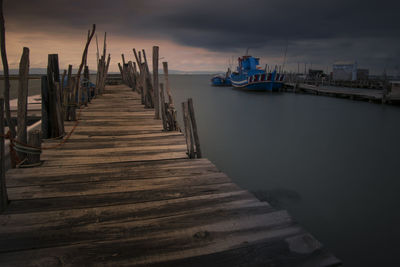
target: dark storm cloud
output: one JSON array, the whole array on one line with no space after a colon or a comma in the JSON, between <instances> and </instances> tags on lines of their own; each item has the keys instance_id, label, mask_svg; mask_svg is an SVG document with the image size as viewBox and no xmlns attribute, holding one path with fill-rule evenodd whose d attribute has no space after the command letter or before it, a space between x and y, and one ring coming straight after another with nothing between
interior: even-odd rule
<instances>
[{"instance_id":1,"label":"dark storm cloud","mask_svg":"<svg viewBox=\"0 0 400 267\"><path fill-rule=\"evenodd\" d=\"M208 0L196 1L174 0L145 0L141 1L119 0L110 1L36 0L7 0L5 4L6 19L12 30L38 30L57 31L61 29L78 30L86 29L92 23L97 23L100 28L121 35L151 38L167 38L184 45L204 48L215 51L238 52L250 47L256 50L265 49L276 55L282 52L282 47L288 42L290 55L299 60L305 57L321 60L322 52L327 53L326 57L335 60L333 53L358 58L381 57L381 63L390 61L392 65L400 60L399 44L400 28L397 14L400 7L400 1L370 1L348 0L324 1L307 0L299 1L288 0L272 1L255 0L239 1L217 1Z\"/></svg>"}]
</instances>

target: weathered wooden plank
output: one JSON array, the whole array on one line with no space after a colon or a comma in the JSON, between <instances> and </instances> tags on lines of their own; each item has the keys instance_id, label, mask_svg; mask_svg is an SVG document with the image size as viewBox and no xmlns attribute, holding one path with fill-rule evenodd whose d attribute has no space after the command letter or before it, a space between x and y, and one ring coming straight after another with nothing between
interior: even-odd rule
<instances>
[{"instance_id":1,"label":"weathered wooden plank","mask_svg":"<svg viewBox=\"0 0 400 267\"><path fill-rule=\"evenodd\" d=\"M5 215L10 214L46 211L78 209L83 208L118 205L132 203L130 204L172 199L183 198L200 195L209 195L227 192L241 191L242 190L232 183L225 183L223 184L207 184L196 186L191 186L179 191L175 188L166 188L162 190L141 190L135 191L93 195L83 195L72 197L57 198L45 199L39 199L15 200L9 203L9 207L4 214Z\"/></svg>"},{"instance_id":2,"label":"weathered wooden plank","mask_svg":"<svg viewBox=\"0 0 400 267\"><path fill-rule=\"evenodd\" d=\"M7 174L7 183L8 187L36 185L46 185L58 183L72 183L81 182L114 180L123 179L147 179L167 177L175 177L220 172L213 164L208 161L198 161L188 164L187 160L168 160L166 161L130 162L108 163L103 164L81 165L80 168L73 168L67 167L63 168L57 167L41 167L35 168L30 171L26 169L19 171L12 169Z\"/></svg>"},{"instance_id":3,"label":"weathered wooden plank","mask_svg":"<svg viewBox=\"0 0 400 267\"><path fill-rule=\"evenodd\" d=\"M104 141L100 139L96 139L90 140L86 142L82 139L78 139L70 140L63 145L59 150L65 150L65 151L73 149L95 149L99 147L105 148L120 147L145 146L168 145L178 145L185 144L185 141L181 137L177 136L172 138L158 138L141 140L133 139L122 141L112 139Z\"/></svg>"},{"instance_id":4,"label":"weathered wooden plank","mask_svg":"<svg viewBox=\"0 0 400 267\"><path fill-rule=\"evenodd\" d=\"M75 130L77 133L82 132L91 132L96 133L97 131L100 132L114 132L121 131L119 132L140 131L145 131L149 130L153 131L157 130L161 131L162 130L162 126L156 124L152 125L148 125L134 125L128 126L130 125L116 126L109 127L105 126L86 126L82 125L78 126ZM67 131L72 129L72 127L67 127L66 129Z\"/></svg>"},{"instance_id":5,"label":"weathered wooden plank","mask_svg":"<svg viewBox=\"0 0 400 267\"><path fill-rule=\"evenodd\" d=\"M223 231L228 231L233 232L238 226L234 224L243 224L242 220L248 220L249 215L255 219L249 223L262 227L266 232L268 228L282 226L286 226L291 223L290 219L285 211L274 211L270 212L270 207L258 202L250 202L246 201L235 201L221 204L217 203L209 204L210 207L198 206L196 210L192 210L187 206L182 207L184 210L170 210L165 216L137 220L134 213L128 217L117 220L104 221L99 221L92 223L86 223L84 218L78 225L71 222L69 227L60 228L46 225L42 226L30 227L26 230L21 228L15 233L0 233L0 252L6 252L24 249L34 249L52 246L66 245L72 243L90 242L103 240L110 240L124 238L133 238L139 235L146 235L153 237L162 236L173 231L181 231L182 226L186 228L192 228L208 227L210 231L214 230L216 224L221 224L226 221L227 228ZM202 217L210 217L206 225L203 226ZM193 241L187 244L189 246L198 246L194 237ZM270 222L270 224L261 225L256 219ZM225 238L224 234L214 237L221 241Z\"/></svg>"},{"instance_id":6,"label":"weathered wooden plank","mask_svg":"<svg viewBox=\"0 0 400 267\"><path fill-rule=\"evenodd\" d=\"M51 227L60 229L66 226L80 226L92 224L98 222L119 222L128 219L143 220L164 217L167 215L187 213L189 208L206 208L211 209L213 205L236 202L240 201L247 204L256 203L261 204L251 194L243 190L239 191L215 194L197 195L189 197L130 204L84 208L59 211L48 211L31 213L13 214L0 217L0 223L2 226L0 229L0 234L4 235L8 233L11 234L22 230L26 231L41 227ZM268 206L264 201L263 206Z\"/></svg>"},{"instance_id":7,"label":"weathered wooden plank","mask_svg":"<svg viewBox=\"0 0 400 267\"><path fill-rule=\"evenodd\" d=\"M182 217L164 219L169 222L158 226L156 221L154 226L149 229L145 227L146 239L136 237L134 228L130 228L133 232L127 232L127 236L133 236L129 238L116 240L108 240L74 245L67 247L62 247L63 252L56 248L30 251L32 253L16 252L14 256L24 254L16 258L23 258L23 262L30 263L26 259L40 259L49 255L60 257L65 262L81 265L105 263L117 265L126 265L149 264L211 254L232 249L236 247L258 242L263 240L273 244L279 242L278 238L290 238L303 233L302 229L297 226L291 226L281 229L281 225L289 218L282 210L278 212L256 215L249 217L245 217L245 213L231 214L232 218L220 221L222 215L209 216L211 223L171 231L171 226L184 226L192 223L191 218L187 221ZM116 233L121 232L128 224L119 226L104 225L101 233L105 234L107 231L111 231L117 226ZM72 259L65 256L74 254L76 247L86 252L91 246L92 253L80 253ZM314 246L308 250L315 251L319 246ZM196 215L192 219L200 219ZM0 258L3 257L8 254L2 254ZM99 260L98 255L103 255ZM286 247L290 246L286 242ZM140 225L136 227L141 229Z\"/></svg>"},{"instance_id":8,"label":"weathered wooden plank","mask_svg":"<svg viewBox=\"0 0 400 267\"><path fill-rule=\"evenodd\" d=\"M91 181L87 182L68 183L47 185L16 187L10 187L8 190L8 195L10 200L30 199L42 198L68 197L72 196L102 194L108 193L125 192L148 190L159 190L174 187L178 188L181 187L193 186L206 184L223 183L232 182L224 173L210 173L212 174L207 174L178 177L156 178L151 179L121 180L112 180L96 182Z\"/></svg>"},{"instance_id":9,"label":"weathered wooden plank","mask_svg":"<svg viewBox=\"0 0 400 267\"><path fill-rule=\"evenodd\" d=\"M144 132L132 133L125 135L112 136L104 135L90 135L82 133L78 133L74 132L74 134L68 139L70 140L74 140L75 142L76 139L80 140L84 139L91 140L122 140L120 141L131 140L136 139L136 140L156 137L167 136L183 136L182 133L178 132L162 132L156 131L158 132ZM50 143L59 142L59 140L45 140L46 143Z\"/></svg>"},{"instance_id":10,"label":"weathered wooden plank","mask_svg":"<svg viewBox=\"0 0 400 267\"><path fill-rule=\"evenodd\" d=\"M107 156L93 157L89 158L84 156L71 158L63 158L59 160L49 160L43 163L43 166L69 166L91 164L95 164L113 162L122 162L145 161L163 160L172 159L178 159L187 158L186 152L180 151L171 151L167 152L144 153L140 153L124 156Z\"/></svg>"},{"instance_id":11,"label":"weathered wooden plank","mask_svg":"<svg viewBox=\"0 0 400 267\"><path fill-rule=\"evenodd\" d=\"M93 156L98 156L121 155L127 155L132 154L130 152L140 152L138 153L157 151L157 152L168 151L175 151L180 150L184 151L187 145L163 145L145 146L141 145L139 146L129 146L106 148L79 149L72 150L65 150L61 149L53 150L47 150L42 153L42 159L46 160L52 157L70 157Z\"/></svg>"}]
</instances>

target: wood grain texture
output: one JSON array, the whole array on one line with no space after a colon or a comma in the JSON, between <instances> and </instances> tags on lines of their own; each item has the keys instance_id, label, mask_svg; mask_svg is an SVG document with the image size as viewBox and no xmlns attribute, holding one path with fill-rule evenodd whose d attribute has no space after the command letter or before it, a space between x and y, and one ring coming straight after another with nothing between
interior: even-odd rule
<instances>
[{"instance_id":1,"label":"wood grain texture","mask_svg":"<svg viewBox=\"0 0 400 267\"><path fill-rule=\"evenodd\" d=\"M253 195L234 184L228 176L220 171L207 159L189 159L184 135L177 131L164 131L161 120L154 120L154 110L142 106L140 95L124 85L109 86L82 110L78 126L65 144L57 149L44 149L41 158L44 162L40 167L27 169L11 169L7 172L6 181L10 203L0 218L0 266L266 266L334 266L341 263L313 237L298 225L285 210L276 210L267 203L258 201ZM45 140L43 148L57 145L61 140ZM65 122L66 132L72 129L74 122Z\"/></svg>"}]
</instances>

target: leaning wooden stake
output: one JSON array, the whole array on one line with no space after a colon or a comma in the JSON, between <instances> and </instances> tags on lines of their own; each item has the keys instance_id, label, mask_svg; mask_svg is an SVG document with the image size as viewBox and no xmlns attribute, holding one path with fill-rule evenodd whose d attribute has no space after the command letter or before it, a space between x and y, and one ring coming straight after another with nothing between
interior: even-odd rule
<instances>
[{"instance_id":1,"label":"leaning wooden stake","mask_svg":"<svg viewBox=\"0 0 400 267\"><path fill-rule=\"evenodd\" d=\"M3 212L6 208L8 204L8 198L6 186L5 173L5 148L4 127L4 99L0 97L0 151L0 202L0 212Z\"/></svg>"},{"instance_id":2,"label":"leaning wooden stake","mask_svg":"<svg viewBox=\"0 0 400 267\"><path fill-rule=\"evenodd\" d=\"M199 137L198 135L197 124L196 122L192 98L189 98L188 101L189 114L192 128L193 132L193 134L196 150L196 156L197 158L201 158L202 156L200 145Z\"/></svg>"},{"instance_id":3,"label":"leaning wooden stake","mask_svg":"<svg viewBox=\"0 0 400 267\"><path fill-rule=\"evenodd\" d=\"M3 67L4 81L4 93L5 109L7 124L11 133L12 137L16 137L16 131L14 123L11 117L10 104L10 98L9 94L10 90L9 71L7 56L6 52L5 31L5 25L3 13L3 2L4 1L0 0L0 36L1 54ZM15 166L15 162L13 160L12 162L12 166Z\"/></svg>"},{"instance_id":4,"label":"leaning wooden stake","mask_svg":"<svg viewBox=\"0 0 400 267\"><path fill-rule=\"evenodd\" d=\"M77 92L78 96L77 105L80 106L81 97L80 82L80 76L85 63L87 58L88 48L93 37L95 32L96 26L97 25L93 24L92 29L86 43L82 57L82 60L78 70L77 77L76 87L75 92Z\"/></svg>"},{"instance_id":5,"label":"leaning wooden stake","mask_svg":"<svg viewBox=\"0 0 400 267\"><path fill-rule=\"evenodd\" d=\"M19 76L18 99L18 112L17 137L17 141L24 144L27 144L27 110L28 88L29 62L29 48L25 47L23 49L23 55L22 53L19 69ZM26 157L26 153L18 152L18 156L22 161Z\"/></svg>"},{"instance_id":6,"label":"leaning wooden stake","mask_svg":"<svg viewBox=\"0 0 400 267\"><path fill-rule=\"evenodd\" d=\"M188 107L188 102L183 102L182 105L182 109L184 125L186 142L187 146L187 153L189 157L190 158L194 158L195 154L194 153L194 149L193 138L192 129L190 123Z\"/></svg>"},{"instance_id":7,"label":"leaning wooden stake","mask_svg":"<svg viewBox=\"0 0 400 267\"><path fill-rule=\"evenodd\" d=\"M160 119L160 109L159 92L159 88L157 85L159 84L158 73L159 50L159 47L157 46L153 46L153 82L154 98L155 118L156 119Z\"/></svg>"}]
</instances>

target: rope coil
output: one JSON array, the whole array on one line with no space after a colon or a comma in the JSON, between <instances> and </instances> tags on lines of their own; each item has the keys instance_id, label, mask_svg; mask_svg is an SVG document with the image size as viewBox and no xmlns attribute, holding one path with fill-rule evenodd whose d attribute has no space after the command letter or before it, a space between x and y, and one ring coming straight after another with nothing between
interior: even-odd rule
<instances>
[{"instance_id":1,"label":"rope coil","mask_svg":"<svg viewBox=\"0 0 400 267\"><path fill-rule=\"evenodd\" d=\"M0 137L11 140L10 141L10 156L11 156L18 167L22 167L22 165L26 160L27 159L21 160L20 160L16 152L21 152L21 153L37 155L41 154L43 149L44 150L55 149L60 147L67 142L70 137L76 128L78 126L81 114L82 109L80 109L78 115L77 119L73 127L70 132L66 135L63 135L56 138L64 138L57 144L52 146L44 147L39 147L31 146L31 145L20 142L14 138L13 138L11 133L10 130L5 134L0 135ZM40 165L34 164L31 166L38 166Z\"/></svg>"}]
</instances>

